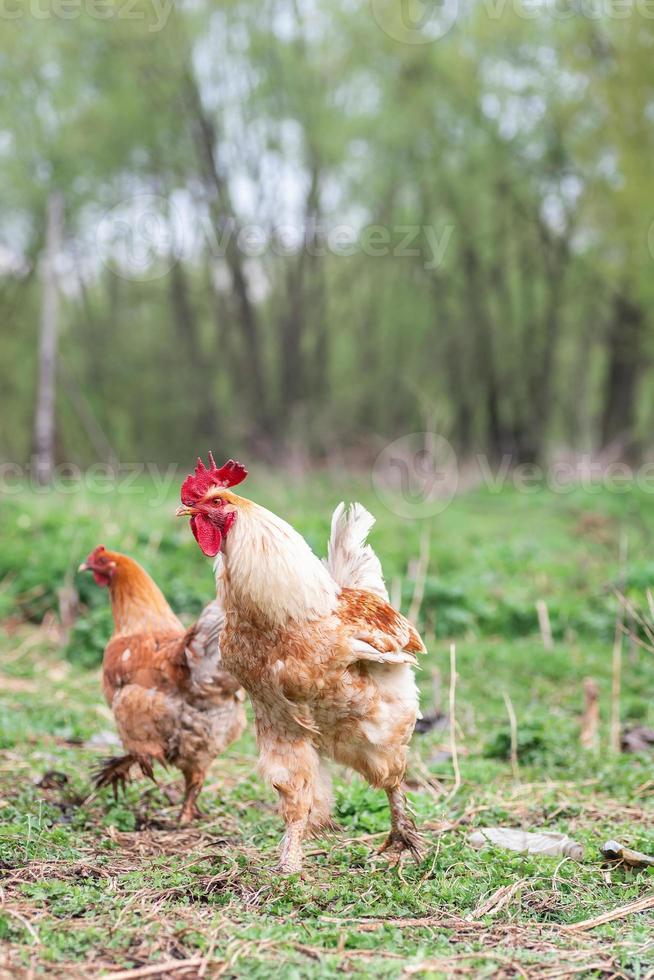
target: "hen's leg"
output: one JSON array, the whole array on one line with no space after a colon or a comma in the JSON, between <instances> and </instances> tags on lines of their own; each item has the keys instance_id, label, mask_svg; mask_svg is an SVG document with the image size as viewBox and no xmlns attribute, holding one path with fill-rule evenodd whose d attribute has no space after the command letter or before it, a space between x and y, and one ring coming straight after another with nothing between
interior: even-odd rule
<instances>
[{"instance_id":1,"label":"hen's leg","mask_svg":"<svg viewBox=\"0 0 654 980\"><path fill-rule=\"evenodd\" d=\"M309 816L313 802L320 761L317 752L310 743L303 740L283 742L260 739L261 752L259 765L263 775L279 793L281 814L287 829L281 842L278 869L283 875L300 871L302 867L302 842L306 833Z\"/></svg>"},{"instance_id":2,"label":"hen's leg","mask_svg":"<svg viewBox=\"0 0 654 980\"><path fill-rule=\"evenodd\" d=\"M391 819L391 832L378 853L389 851L393 857L398 858L404 850L410 850L416 861L421 859L421 838L407 809L406 799L399 786L386 789L390 807Z\"/></svg>"},{"instance_id":3,"label":"hen's leg","mask_svg":"<svg viewBox=\"0 0 654 980\"><path fill-rule=\"evenodd\" d=\"M196 800L202 788L205 777L205 770L190 770L184 772L185 786L185 794L179 820L180 824L183 825L190 823L201 816L201 812L196 804Z\"/></svg>"}]
</instances>

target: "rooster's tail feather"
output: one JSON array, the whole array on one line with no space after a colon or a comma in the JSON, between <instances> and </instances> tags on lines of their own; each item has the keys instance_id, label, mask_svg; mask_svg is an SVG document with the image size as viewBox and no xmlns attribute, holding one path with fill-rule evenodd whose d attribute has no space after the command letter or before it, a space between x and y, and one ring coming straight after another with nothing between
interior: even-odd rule
<instances>
[{"instance_id":1,"label":"rooster's tail feather","mask_svg":"<svg viewBox=\"0 0 654 980\"><path fill-rule=\"evenodd\" d=\"M347 508L342 501L335 510L332 519L326 566L332 577L342 588L364 589L374 593L386 601L390 600L384 580L380 561L371 546L366 543L367 536L375 522L374 518L360 503L353 503Z\"/></svg>"}]
</instances>

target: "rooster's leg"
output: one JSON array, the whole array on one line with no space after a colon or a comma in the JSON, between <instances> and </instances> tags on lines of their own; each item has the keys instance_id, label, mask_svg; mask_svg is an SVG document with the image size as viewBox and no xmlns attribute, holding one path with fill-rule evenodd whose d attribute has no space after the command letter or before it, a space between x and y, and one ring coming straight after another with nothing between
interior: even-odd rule
<instances>
[{"instance_id":1,"label":"rooster's leg","mask_svg":"<svg viewBox=\"0 0 654 980\"><path fill-rule=\"evenodd\" d=\"M307 816L286 824L286 830L280 846L278 870L282 874L289 874L301 872L303 862L302 843L306 832L307 822Z\"/></svg>"},{"instance_id":2,"label":"rooster's leg","mask_svg":"<svg viewBox=\"0 0 654 980\"><path fill-rule=\"evenodd\" d=\"M179 820L180 824L183 825L190 823L201 816L201 812L196 804L196 800L202 788L205 776L205 772L201 770L192 770L184 773L185 785L185 794Z\"/></svg>"},{"instance_id":3,"label":"rooster's leg","mask_svg":"<svg viewBox=\"0 0 654 980\"><path fill-rule=\"evenodd\" d=\"M389 802L391 817L391 832L379 851L381 853L388 851L393 858L398 859L401 853L409 849L416 860L421 860L421 838L407 809L406 798L398 785L386 791Z\"/></svg>"},{"instance_id":4,"label":"rooster's leg","mask_svg":"<svg viewBox=\"0 0 654 980\"><path fill-rule=\"evenodd\" d=\"M336 825L332 818L333 797L330 774L325 765L321 763L314 785L312 802L307 824L307 833L313 836L318 836L325 832L331 832L336 829Z\"/></svg>"},{"instance_id":5,"label":"rooster's leg","mask_svg":"<svg viewBox=\"0 0 654 980\"><path fill-rule=\"evenodd\" d=\"M309 742L302 739L287 742L260 739L260 769L279 794L281 814L285 823L286 831L281 843L278 870L282 874L298 873L302 867L302 842L306 833L319 775L320 759L315 749Z\"/></svg>"}]
</instances>

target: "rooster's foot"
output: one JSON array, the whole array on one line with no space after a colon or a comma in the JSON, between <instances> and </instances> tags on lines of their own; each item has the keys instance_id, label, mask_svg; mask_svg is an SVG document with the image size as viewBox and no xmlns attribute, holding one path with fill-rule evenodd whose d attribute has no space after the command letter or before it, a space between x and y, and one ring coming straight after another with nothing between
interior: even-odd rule
<instances>
[{"instance_id":1,"label":"rooster's foot","mask_svg":"<svg viewBox=\"0 0 654 980\"><path fill-rule=\"evenodd\" d=\"M275 869L276 873L282 876L287 876L301 872L303 864L301 855L298 857L289 857L284 860L280 859Z\"/></svg>"},{"instance_id":2,"label":"rooster's foot","mask_svg":"<svg viewBox=\"0 0 654 980\"><path fill-rule=\"evenodd\" d=\"M303 862L302 841L306 831L306 817L288 824L286 831L281 843L279 861L276 870L280 875L288 875L299 873L302 869Z\"/></svg>"},{"instance_id":3,"label":"rooster's foot","mask_svg":"<svg viewBox=\"0 0 654 980\"><path fill-rule=\"evenodd\" d=\"M393 828L384 842L378 850L378 854L386 853L392 864L398 863L403 853L408 850L416 862L420 862L424 852L424 841L413 824L408 824L400 828Z\"/></svg>"}]
</instances>

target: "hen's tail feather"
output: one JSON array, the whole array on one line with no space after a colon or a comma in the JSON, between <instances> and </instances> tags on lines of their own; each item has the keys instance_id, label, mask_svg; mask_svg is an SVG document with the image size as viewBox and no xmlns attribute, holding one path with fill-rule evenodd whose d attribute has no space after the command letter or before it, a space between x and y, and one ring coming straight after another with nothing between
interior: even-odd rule
<instances>
[{"instance_id":1,"label":"hen's tail feather","mask_svg":"<svg viewBox=\"0 0 654 980\"><path fill-rule=\"evenodd\" d=\"M328 544L328 555L325 564L333 579L343 588L366 589L388 602L389 596L384 580L381 564L372 547L366 542L367 536L375 522L375 518L359 503L353 503L347 508L342 501L335 510L332 517L330 538Z\"/></svg>"},{"instance_id":2,"label":"hen's tail feather","mask_svg":"<svg viewBox=\"0 0 654 980\"><path fill-rule=\"evenodd\" d=\"M204 609L193 626L188 629L186 636L186 645L196 657L203 657L212 656L220 658L220 636L224 628L226 619L224 609L218 600L213 600Z\"/></svg>"},{"instance_id":3,"label":"hen's tail feather","mask_svg":"<svg viewBox=\"0 0 654 980\"><path fill-rule=\"evenodd\" d=\"M114 798L118 799L119 791L125 792L126 783L130 781L130 771L133 765L138 764L144 776L156 783L153 767L153 760L147 756L127 754L123 756L116 756L103 759L100 763L91 773L96 790L109 786L112 787Z\"/></svg>"}]
</instances>

